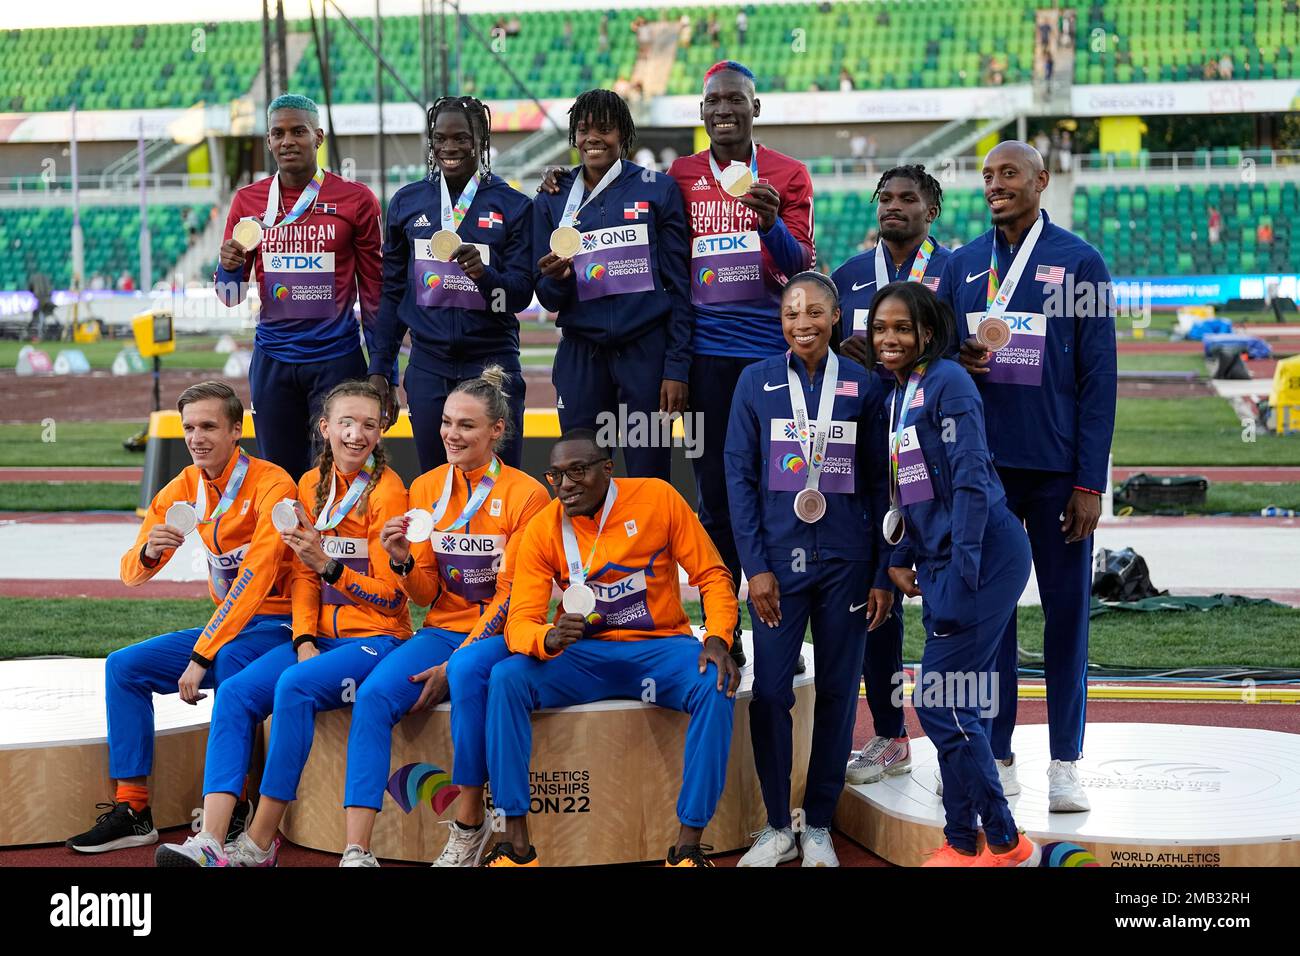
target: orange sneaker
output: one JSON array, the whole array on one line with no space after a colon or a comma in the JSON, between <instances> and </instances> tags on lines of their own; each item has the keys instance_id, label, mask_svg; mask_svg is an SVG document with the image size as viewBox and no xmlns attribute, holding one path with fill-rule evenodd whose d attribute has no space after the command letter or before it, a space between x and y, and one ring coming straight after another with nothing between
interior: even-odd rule
<instances>
[{"instance_id":1,"label":"orange sneaker","mask_svg":"<svg viewBox=\"0 0 1300 956\"><path fill-rule=\"evenodd\" d=\"M1035 867L1041 864L1041 851L1039 846L1024 835L1021 830L1017 845L1007 853L996 854L986 845L983 850L972 865L978 867Z\"/></svg>"},{"instance_id":2,"label":"orange sneaker","mask_svg":"<svg viewBox=\"0 0 1300 956\"><path fill-rule=\"evenodd\" d=\"M529 845L527 853L522 856L516 854L512 845L502 842L496 844L491 851L483 860L480 866L485 867L540 867L540 863L534 846Z\"/></svg>"},{"instance_id":3,"label":"orange sneaker","mask_svg":"<svg viewBox=\"0 0 1300 956\"><path fill-rule=\"evenodd\" d=\"M967 867L974 866L979 857L973 854L969 855L960 852L945 841L942 847L930 852L926 861L920 865L924 867Z\"/></svg>"},{"instance_id":4,"label":"orange sneaker","mask_svg":"<svg viewBox=\"0 0 1300 956\"><path fill-rule=\"evenodd\" d=\"M669 867L704 867L713 868L714 865L705 854L714 848L709 845L696 844L683 847L679 854L676 847L669 847L664 866Z\"/></svg>"}]
</instances>

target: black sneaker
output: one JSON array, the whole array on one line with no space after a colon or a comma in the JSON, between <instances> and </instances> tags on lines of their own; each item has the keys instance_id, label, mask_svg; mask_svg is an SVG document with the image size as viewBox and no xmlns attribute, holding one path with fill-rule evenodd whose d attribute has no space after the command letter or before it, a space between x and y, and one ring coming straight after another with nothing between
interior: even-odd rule
<instances>
[{"instance_id":1,"label":"black sneaker","mask_svg":"<svg viewBox=\"0 0 1300 956\"><path fill-rule=\"evenodd\" d=\"M526 855L522 856L517 855L511 843L499 842L491 850L479 865L483 867L539 867L540 863L534 846L530 844Z\"/></svg>"},{"instance_id":2,"label":"black sneaker","mask_svg":"<svg viewBox=\"0 0 1300 956\"><path fill-rule=\"evenodd\" d=\"M158 841L159 835L153 824L151 810L147 805L139 814L126 802L116 803L98 803L95 809L108 808L97 819L96 825L90 830L67 840L65 846L76 851L86 853L100 853L124 848L151 845Z\"/></svg>"},{"instance_id":3,"label":"black sneaker","mask_svg":"<svg viewBox=\"0 0 1300 956\"><path fill-rule=\"evenodd\" d=\"M678 852L676 847L670 847L668 851L665 866L670 867L704 867L713 868L714 864L705 854L713 850L712 845L695 844L685 846Z\"/></svg>"},{"instance_id":4,"label":"black sneaker","mask_svg":"<svg viewBox=\"0 0 1300 956\"><path fill-rule=\"evenodd\" d=\"M252 806L250 800L242 800L237 802L232 812L226 836L222 846L227 845L235 842L241 833L245 832L249 819L252 814Z\"/></svg>"},{"instance_id":5,"label":"black sneaker","mask_svg":"<svg viewBox=\"0 0 1300 956\"><path fill-rule=\"evenodd\" d=\"M741 638L741 629L739 624L734 631L732 644L730 648L730 654L738 668L743 668L747 661Z\"/></svg>"}]
</instances>

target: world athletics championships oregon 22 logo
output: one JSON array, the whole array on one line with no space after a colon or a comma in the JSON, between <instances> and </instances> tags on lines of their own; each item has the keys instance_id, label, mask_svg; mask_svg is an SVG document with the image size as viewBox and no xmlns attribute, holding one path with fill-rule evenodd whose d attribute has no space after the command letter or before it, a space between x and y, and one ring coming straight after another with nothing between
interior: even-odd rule
<instances>
[{"instance_id":1,"label":"world athletics championships oregon 22 logo","mask_svg":"<svg viewBox=\"0 0 1300 956\"><path fill-rule=\"evenodd\" d=\"M1100 867L1100 863L1093 854L1083 847L1076 844L1064 842L1045 843L1041 848L1040 867Z\"/></svg>"},{"instance_id":2,"label":"world athletics championships oregon 22 logo","mask_svg":"<svg viewBox=\"0 0 1300 956\"><path fill-rule=\"evenodd\" d=\"M716 274L712 268L704 267L697 272L697 283L701 285L711 285L716 279Z\"/></svg>"},{"instance_id":3,"label":"world athletics championships oregon 22 logo","mask_svg":"<svg viewBox=\"0 0 1300 956\"><path fill-rule=\"evenodd\" d=\"M784 455L781 461L781 467L782 471L792 472L797 474L806 467L806 463L803 458L798 455L791 453Z\"/></svg>"},{"instance_id":4,"label":"world athletics championships oregon 22 logo","mask_svg":"<svg viewBox=\"0 0 1300 956\"><path fill-rule=\"evenodd\" d=\"M594 262L588 264L585 268L585 276L587 280L593 281L602 279L605 275L607 270L603 264Z\"/></svg>"},{"instance_id":5,"label":"world athletics championships oregon 22 logo","mask_svg":"<svg viewBox=\"0 0 1300 956\"><path fill-rule=\"evenodd\" d=\"M427 801L436 813L441 815L459 794L461 788L451 783L449 774L436 765L425 763L414 763L402 766L390 776L386 789L401 809L408 815L418 806Z\"/></svg>"},{"instance_id":6,"label":"world athletics championships oregon 22 logo","mask_svg":"<svg viewBox=\"0 0 1300 956\"><path fill-rule=\"evenodd\" d=\"M283 283L275 283L271 291L272 297L277 300L283 300L287 298L289 294L288 288Z\"/></svg>"},{"instance_id":7,"label":"world athletics championships oregon 22 logo","mask_svg":"<svg viewBox=\"0 0 1300 956\"><path fill-rule=\"evenodd\" d=\"M442 277L434 272L428 271L423 273L422 278L422 282L425 287L429 289L434 289L441 283Z\"/></svg>"}]
</instances>

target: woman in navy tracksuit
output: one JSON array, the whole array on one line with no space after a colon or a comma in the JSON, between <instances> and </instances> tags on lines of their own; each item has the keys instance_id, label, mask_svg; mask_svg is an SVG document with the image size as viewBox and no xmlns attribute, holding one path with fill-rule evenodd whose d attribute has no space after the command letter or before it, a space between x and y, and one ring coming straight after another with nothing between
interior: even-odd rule
<instances>
[{"instance_id":1,"label":"woman in navy tracksuit","mask_svg":"<svg viewBox=\"0 0 1300 956\"><path fill-rule=\"evenodd\" d=\"M987 447L982 403L972 379L957 363L941 358L952 336L952 317L927 288L917 283L895 282L876 294L868 318L869 356L895 375L895 386L888 400L891 511L886 517L885 538L896 543L889 575L906 596L922 595L926 643L913 697L919 721L937 749L942 782L946 842L924 866L1037 866L1039 847L1019 834L1000 784L984 721L998 705L995 661L1001 635L1029 578L1030 554L1026 532L1006 506L1005 495ZM976 838L981 826L988 843L981 853Z\"/></svg>"},{"instance_id":2,"label":"woman in navy tracksuit","mask_svg":"<svg viewBox=\"0 0 1300 956\"><path fill-rule=\"evenodd\" d=\"M477 378L488 365L500 365L511 377L506 387L513 421L522 422L525 399L517 314L529 306L533 292L531 237L532 206L528 198L491 172L489 161L491 117L485 104L471 97L443 97L429 111L429 177L401 188L389 203L383 251L383 291L369 370L371 383L389 396L388 378L408 327L411 333L412 351L404 383L422 473L447 462L440 432L444 400L459 383ZM461 240L449 262L436 260L429 241L442 230L456 232ZM522 458L522 429L498 451L503 463L518 468Z\"/></svg>"},{"instance_id":3,"label":"woman in navy tracksuit","mask_svg":"<svg viewBox=\"0 0 1300 956\"><path fill-rule=\"evenodd\" d=\"M685 412L694 318L689 299L688 233L683 200L674 180L625 160L636 131L628 107L618 95L602 89L580 94L570 111L570 143L579 149L582 165L558 177L559 193L540 192L534 200L533 245L537 258L536 291L542 307L554 312L563 335L552 369L561 429L593 428L611 448L621 427L628 476L669 479L671 453L667 420L656 413ZM552 233L562 225L578 229L582 242L576 254L562 257L550 251Z\"/></svg>"},{"instance_id":4,"label":"woman in navy tracksuit","mask_svg":"<svg viewBox=\"0 0 1300 956\"><path fill-rule=\"evenodd\" d=\"M791 279L782 295L781 324L790 351L752 364L741 373L731 409L725 449L733 530L746 577L754 637L754 677L750 724L756 766L767 810L767 823L740 866L775 866L799 855L793 835L790 790L795 668L809 621L813 632L816 698L812 745L803 804L802 854L804 866L838 866L828 830L843 785L844 763L850 751L867 630L887 620L892 604L887 550L879 533L888 491L884 466L882 401L888 387L877 374L829 350L832 328L839 315L836 287L820 273L803 272ZM824 514L817 518L817 503L801 518L794 509L797 500L824 504Z\"/></svg>"}]
</instances>

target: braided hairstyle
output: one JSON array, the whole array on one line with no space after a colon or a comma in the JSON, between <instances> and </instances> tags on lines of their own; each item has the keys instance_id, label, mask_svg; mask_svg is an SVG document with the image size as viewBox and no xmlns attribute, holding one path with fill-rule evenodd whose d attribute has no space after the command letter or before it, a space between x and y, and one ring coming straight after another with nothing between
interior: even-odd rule
<instances>
[{"instance_id":1,"label":"braided hairstyle","mask_svg":"<svg viewBox=\"0 0 1300 956\"><path fill-rule=\"evenodd\" d=\"M322 404L321 421L329 421L331 407L335 400L344 397L360 397L373 400L382 413L383 399L375 387L365 380L349 380L336 385L325 397ZM328 498L334 466L333 452L330 442L325 440L317 462L319 475L316 491L315 514L320 515ZM386 452L381 438L373 450L375 467L371 479L364 489L355 507L358 514L365 514L370 493L377 484L387 464Z\"/></svg>"},{"instance_id":2,"label":"braided hairstyle","mask_svg":"<svg viewBox=\"0 0 1300 956\"><path fill-rule=\"evenodd\" d=\"M899 177L911 180L925 198L941 212L942 204L942 188L938 181L927 172L923 164L911 164L897 166L886 170L881 176L870 200L875 203L886 183L892 178Z\"/></svg>"},{"instance_id":3,"label":"braided hairstyle","mask_svg":"<svg viewBox=\"0 0 1300 956\"><path fill-rule=\"evenodd\" d=\"M434 129L438 116L444 112L455 111L463 115L474 139L478 161L478 176L485 180L491 173L490 148L491 114L488 105L472 96L440 97L427 112L427 135L428 143L426 161L431 179L436 171L433 143Z\"/></svg>"},{"instance_id":4,"label":"braided hairstyle","mask_svg":"<svg viewBox=\"0 0 1300 956\"><path fill-rule=\"evenodd\" d=\"M494 445L493 452L498 450L516 434L509 404L509 393L505 390L511 378L503 367L495 363L485 367L478 377L460 382L449 394L463 393L480 400L484 405L490 425L501 419L505 426L502 434Z\"/></svg>"},{"instance_id":5,"label":"braided hairstyle","mask_svg":"<svg viewBox=\"0 0 1300 956\"><path fill-rule=\"evenodd\" d=\"M628 105L616 92L602 89L593 89L580 94L569 110L569 145L577 148L577 125L589 117L597 125L610 125L616 127L619 133L622 156L626 157L636 137L635 125Z\"/></svg>"}]
</instances>

